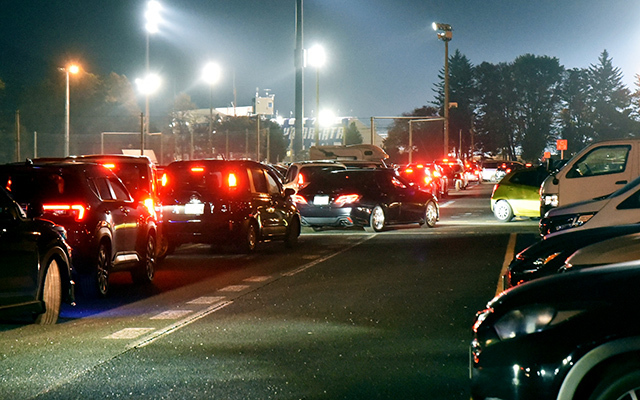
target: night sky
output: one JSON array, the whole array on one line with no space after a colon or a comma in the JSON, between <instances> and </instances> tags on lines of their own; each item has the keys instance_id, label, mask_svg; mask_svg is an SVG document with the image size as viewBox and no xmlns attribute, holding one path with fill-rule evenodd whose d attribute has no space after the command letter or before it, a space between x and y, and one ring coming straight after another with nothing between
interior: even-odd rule
<instances>
[{"instance_id":1,"label":"night sky","mask_svg":"<svg viewBox=\"0 0 640 400\"><path fill-rule=\"evenodd\" d=\"M585 67L595 63L605 48L624 75L624 82L634 91L634 75L640 72L640 2L632 0L531 1L509 0L460 0L456 1L406 0L304 0L304 40L306 49L319 42L325 47L328 59L320 74L320 109L330 109L339 115L360 117L401 115L434 100L433 88L444 60L444 43L438 40L430 25L434 20L453 26L453 39L449 44L450 55L458 48L475 65L485 62L509 62L526 53L557 57L566 68ZM211 59L223 67L223 78L214 88L213 103L217 108L233 103L234 75L238 106L250 105L257 88L275 93L275 110L287 118L294 110L294 90L295 0L161 0L163 11L160 32L150 37L150 69L161 75L164 86L151 102L155 110L169 108L174 94L186 91L200 108L209 106L209 88L200 79L201 68ZM114 72L127 76L132 82L145 73L144 0L4 0L0 8L0 78L13 87L51 75L69 60L78 61L85 70L99 74ZM315 68L305 71L305 116L313 116L315 111Z\"/></svg>"}]
</instances>

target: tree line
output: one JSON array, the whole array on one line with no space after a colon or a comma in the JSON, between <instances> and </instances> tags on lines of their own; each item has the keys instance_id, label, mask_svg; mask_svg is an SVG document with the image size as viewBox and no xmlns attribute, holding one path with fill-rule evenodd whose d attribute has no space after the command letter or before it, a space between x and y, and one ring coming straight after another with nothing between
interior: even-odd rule
<instances>
[{"instance_id":1,"label":"tree line","mask_svg":"<svg viewBox=\"0 0 640 400\"><path fill-rule=\"evenodd\" d=\"M513 62L493 64L485 62L475 66L457 50L449 58L449 101L456 104L449 111L449 151L463 158L479 155L530 161L540 160L546 150L555 149L555 139L567 139L569 153L576 152L593 141L597 141L635 136L640 132L640 77L636 75L636 89L633 93L622 83L622 71L618 69L605 49L595 63L586 68L565 69L557 58L527 54L517 57ZM428 161L443 155L443 125L420 123L413 126L413 158ZM399 162L406 162L408 151L408 121L396 120L390 129L384 144L386 150ZM434 88L435 99L431 104L404 114L404 116L431 117L443 115L444 97L444 67Z\"/></svg>"}]
</instances>

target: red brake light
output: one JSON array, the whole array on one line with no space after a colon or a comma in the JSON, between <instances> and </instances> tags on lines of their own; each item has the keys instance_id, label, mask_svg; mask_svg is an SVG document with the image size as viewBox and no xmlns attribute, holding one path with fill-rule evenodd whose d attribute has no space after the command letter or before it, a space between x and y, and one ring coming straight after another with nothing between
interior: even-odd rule
<instances>
[{"instance_id":1,"label":"red brake light","mask_svg":"<svg viewBox=\"0 0 640 400\"><path fill-rule=\"evenodd\" d=\"M406 170L405 168L405 173L413 173L413 169L409 168L407 168Z\"/></svg>"},{"instance_id":2,"label":"red brake light","mask_svg":"<svg viewBox=\"0 0 640 400\"><path fill-rule=\"evenodd\" d=\"M161 186L165 188L168 182L168 178L166 173L165 172L162 176L161 181Z\"/></svg>"},{"instance_id":3,"label":"red brake light","mask_svg":"<svg viewBox=\"0 0 640 400\"><path fill-rule=\"evenodd\" d=\"M154 202L152 198L145 198L143 202L144 205L152 216L155 218L155 209Z\"/></svg>"},{"instance_id":4,"label":"red brake light","mask_svg":"<svg viewBox=\"0 0 640 400\"><path fill-rule=\"evenodd\" d=\"M76 221L83 221L85 214L85 207L82 205L55 205L48 204L43 206L43 210L48 211L52 213L56 216L73 216Z\"/></svg>"},{"instance_id":5,"label":"red brake light","mask_svg":"<svg viewBox=\"0 0 640 400\"><path fill-rule=\"evenodd\" d=\"M234 173L230 173L228 177L228 184L229 188L236 188L237 186L237 179L235 174Z\"/></svg>"},{"instance_id":6,"label":"red brake light","mask_svg":"<svg viewBox=\"0 0 640 400\"><path fill-rule=\"evenodd\" d=\"M102 165L104 166L104 167L111 170L115 168L115 164L113 163L106 163Z\"/></svg>"},{"instance_id":7,"label":"red brake light","mask_svg":"<svg viewBox=\"0 0 640 400\"><path fill-rule=\"evenodd\" d=\"M307 201L301 196L297 194L293 194L291 197L292 201L297 204L307 204Z\"/></svg>"},{"instance_id":8,"label":"red brake light","mask_svg":"<svg viewBox=\"0 0 640 400\"><path fill-rule=\"evenodd\" d=\"M305 181L303 174L299 173L301 174L298 174L297 184L299 185L303 185Z\"/></svg>"},{"instance_id":9,"label":"red brake light","mask_svg":"<svg viewBox=\"0 0 640 400\"><path fill-rule=\"evenodd\" d=\"M204 172L204 167L193 167L189 170L191 170L191 172L197 173Z\"/></svg>"},{"instance_id":10,"label":"red brake light","mask_svg":"<svg viewBox=\"0 0 640 400\"><path fill-rule=\"evenodd\" d=\"M431 177L427 175L426 177L425 175L424 181L426 185L429 185L432 181Z\"/></svg>"},{"instance_id":11,"label":"red brake light","mask_svg":"<svg viewBox=\"0 0 640 400\"><path fill-rule=\"evenodd\" d=\"M424 168L424 165L420 164L419 163L416 167L419 169L420 169Z\"/></svg>"},{"instance_id":12,"label":"red brake light","mask_svg":"<svg viewBox=\"0 0 640 400\"><path fill-rule=\"evenodd\" d=\"M346 204L350 204L356 202L360 197L360 195L356 194L349 194L347 195L341 195L337 197L334 201L334 204L338 205L340 207Z\"/></svg>"}]
</instances>

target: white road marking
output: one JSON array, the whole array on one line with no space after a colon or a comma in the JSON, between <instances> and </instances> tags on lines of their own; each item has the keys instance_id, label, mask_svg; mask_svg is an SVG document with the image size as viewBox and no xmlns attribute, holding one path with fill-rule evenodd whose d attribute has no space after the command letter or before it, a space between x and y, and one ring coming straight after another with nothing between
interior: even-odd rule
<instances>
[{"instance_id":1,"label":"white road marking","mask_svg":"<svg viewBox=\"0 0 640 400\"><path fill-rule=\"evenodd\" d=\"M169 310L161 313L150 318L151 319L162 319L160 320L169 319L175 319L182 318L187 315L193 313L193 310Z\"/></svg>"},{"instance_id":2,"label":"white road marking","mask_svg":"<svg viewBox=\"0 0 640 400\"><path fill-rule=\"evenodd\" d=\"M226 297L222 296L204 296L197 298L186 303L187 304L212 304L226 299Z\"/></svg>"},{"instance_id":3,"label":"white road marking","mask_svg":"<svg viewBox=\"0 0 640 400\"><path fill-rule=\"evenodd\" d=\"M439 205L440 208L444 208L449 206L455 203L455 201L451 200Z\"/></svg>"},{"instance_id":4,"label":"white road marking","mask_svg":"<svg viewBox=\"0 0 640 400\"><path fill-rule=\"evenodd\" d=\"M143 335L151 331L155 330L155 328L125 328L103 338L105 339L133 339Z\"/></svg>"},{"instance_id":5,"label":"white road marking","mask_svg":"<svg viewBox=\"0 0 640 400\"><path fill-rule=\"evenodd\" d=\"M243 281L248 282L263 282L268 280L271 279L271 276L253 276L243 280Z\"/></svg>"},{"instance_id":6,"label":"white road marking","mask_svg":"<svg viewBox=\"0 0 640 400\"><path fill-rule=\"evenodd\" d=\"M231 285L218 290L221 292L239 292L247 289L251 286L247 285Z\"/></svg>"}]
</instances>

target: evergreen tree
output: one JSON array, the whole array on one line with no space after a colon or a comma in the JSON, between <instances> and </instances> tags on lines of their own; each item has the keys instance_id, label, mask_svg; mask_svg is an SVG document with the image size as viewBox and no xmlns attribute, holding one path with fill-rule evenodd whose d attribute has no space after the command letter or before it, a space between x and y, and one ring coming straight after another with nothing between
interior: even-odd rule
<instances>
[{"instance_id":1,"label":"evergreen tree","mask_svg":"<svg viewBox=\"0 0 640 400\"><path fill-rule=\"evenodd\" d=\"M565 72L561 88L561 108L558 115L559 132L559 137L567 140L569 153L577 152L591 142L594 136L593 128L589 122L588 89L588 73L586 69L573 68Z\"/></svg>"}]
</instances>

